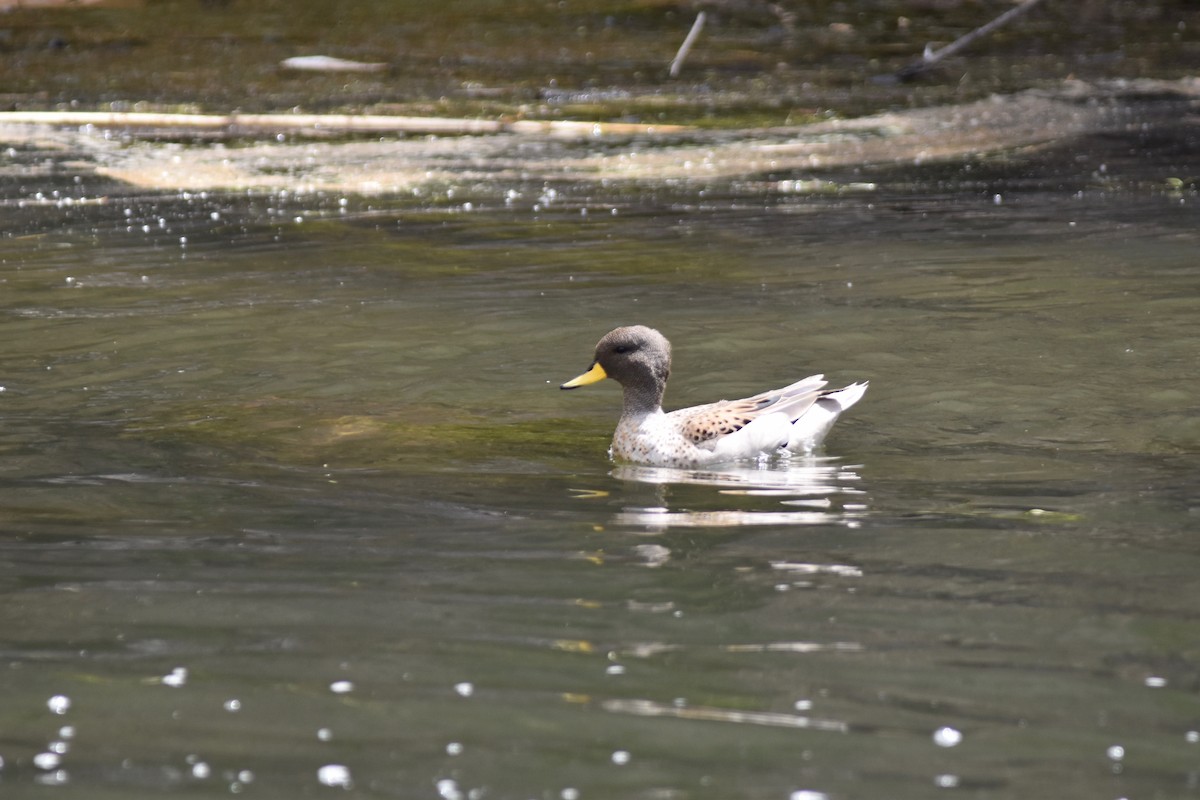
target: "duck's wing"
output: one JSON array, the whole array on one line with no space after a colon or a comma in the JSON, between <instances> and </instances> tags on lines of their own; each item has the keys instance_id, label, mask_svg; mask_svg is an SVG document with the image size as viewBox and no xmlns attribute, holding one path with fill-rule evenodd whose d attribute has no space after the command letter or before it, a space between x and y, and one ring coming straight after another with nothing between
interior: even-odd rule
<instances>
[{"instance_id":1,"label":"duck's wing","mask_svg":"<svg viewBox=\"0 0 1200 800\"><path fill-rule=\"evenodd\" d=\"M821 375L813 375L780 389L770 390L741 400L723 401L677 410L667 415L677 426L682 435L694 444L701 445L735 433L760 417L777 414L785 416L788 422L796 420L817 401L826 382Z\"/></svg>"}]
</instances>

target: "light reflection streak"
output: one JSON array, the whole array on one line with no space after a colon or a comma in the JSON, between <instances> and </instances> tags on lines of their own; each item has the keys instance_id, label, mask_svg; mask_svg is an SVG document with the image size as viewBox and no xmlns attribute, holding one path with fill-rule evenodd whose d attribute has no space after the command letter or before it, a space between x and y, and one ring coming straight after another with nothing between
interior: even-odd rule
<instances>
[{"instance_id":1,"label":"light reflection streak","mask_svg":"<svg viewBox=\"0 0 1200 800\"><path fill-rule=\"evenodd\" d=\"M811 525L847 522L846 515L820 512L799 511L791 512L743 511L685 511L664 513L652 510L627 510L615 515L613 524L659 528L698 527L725 527L759 525Z\"/></svg>"},{"instance_id":2,"label":"light reflection streak","mask_svg":"<svg viewBox=\"0 0 1200 800\"><path fill-rule=\"evenodd\" d=\"M847 577L862 577L863 573L860 567L842 564L822 564L799 562L773 561L769 563L773 569L806 575L822 573L831 574Z\"/></svg>"},{"instance_id":3,"label":"light reflection streak","mask_svg":"<svg viewBox=\"0 0 1200 800\"><path fill-rule=\"evenodd\" d=\"M864 649L861 644L850 642L837 642L825 644L810 642L774 642L770 643L726 645L722 648L728 652L740 653L783 652L806 653L829 651L845 651L858 652Z\"/></svg>"},{"instance_id":4,"label":"light reflection streak","mask_svg":"<svg viewBox=\"0 0 1200 800\"><path fill-rule=\"evenodd\" d=\"M608 712L650 717L669 717L681 719L725 722L766 726L818 730L842 733L849 732L849 726L845 721L818 718L775 712L748 712L706 707L695 707L667 705L648 700L634 699L611 699L602 702L601 707Z\"/></svg>"},{"instance_id":5,"label":"light reflection streak","mask_svg":"<svg viewBox=\"0 0 1200 800\"><path fill-rule=\"evenodd\" d=\"M799 653L834 652L862 652L865 648L858 642L838 642L826 643L799 641L787 642L745 643L716 645L717 649L732 653L757 653L776 652ZM621 655L639 658L650 658L660 654L694 648L660 642L643 642L619 649Z\"/></svg>"}]
</instances>

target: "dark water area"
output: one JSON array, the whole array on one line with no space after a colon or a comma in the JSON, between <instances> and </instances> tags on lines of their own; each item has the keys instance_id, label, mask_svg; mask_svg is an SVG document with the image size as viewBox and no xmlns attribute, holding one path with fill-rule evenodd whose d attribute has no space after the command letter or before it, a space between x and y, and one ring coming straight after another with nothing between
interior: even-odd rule
<instances>
[{"instance_id":1,"label":"dark water area","mask_svg":"<svg viewBox=\"0 0 1200 800\"><path fill-rule=\"evenodd\" d=\"M875 188L813 195L781 191L780 176L690 188L517 184L435 199L292 193L140 193L24 149L24 175L6 177L0 281L0 752L5 795L74 797L247 796L824 798L1190 797L1200 792L1200 559L1197 548L1199 281L1195 150L1183 123L1175 133L1102 137L1061 149L946 166L846 173ZM639 321L663 329L676 345L669 408L751 393L819 370L836 383L870 379L868 396L843 418L818 456L694 472L614 466L605 455L619 400L610 384L566 394L556 387L587 365L595 339L612 326Z\"/></svg>"}]
</instances>

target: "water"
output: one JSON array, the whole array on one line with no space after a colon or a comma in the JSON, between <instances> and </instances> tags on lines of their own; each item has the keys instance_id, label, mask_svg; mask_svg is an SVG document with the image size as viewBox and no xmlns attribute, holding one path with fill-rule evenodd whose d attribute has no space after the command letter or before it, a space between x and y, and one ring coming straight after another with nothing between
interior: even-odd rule
<instances>
[{"instance_id":1,"label":"water","mask_svg":"<svg viewBox=\"0 0 1200 800\"><path fill-rule=\"evenodd\" d=\"M129 195L61 168L41 185L46 203L9 184L0 267L0 586L1 779L6 795L112 798L194 795L551 798L925 798L940 790L977 797L1187 797L1200 793L1197 546L1197 196L1164 180L1196 174L1177 150L1136 151L1117 140L1092 144L1088 162L1054 151L1043 162L975 164L971 170L862 174L878 191L814 197L776 194L770 182L633 192L561 186L550 199L535 185L506 206L507 185L436 203L329 196ZM748 394L819 370L836 383L869 378L872 390L836 427L822 456L692 473L613 466L604 455L620 401L613 384L562 394L556 386L588 365L596 338L616 324L659 326L676 345L669 407ZM61 197L108 196L106 204L61 203Z\"/></svg>"},{"instance_id":2,"label":"water","mask_svg":"<svg viewBox=\"0 0 1200 800\"><path fill-rule=\"evenodd\" d=\"M1091 0L1070 5L1046 4L946 61L926 80L895 86L872 79L894 74L918 58L926 44L945 45L994 18L999 9L955 2L931 11L927 3L904 0L859 0L850 7L828 2L779 4L794 13L788 26L761 2L723 2L709 10L708 21L676 80L667 79L668 68L694 20L695 9L681 3L608 0L535 1L458 0L443 4L366 0L336 8L317 0L264 0L251 4L110 0L86 4L57 1L6 5L0 37L14 65L4 89L7 103L18 109L266 111L287 110L545 119L675 121L739 128L797 123L828 111L852 115L899 107L954 103L1068 79L1191 78L1200 66L1194 35L1200 15L1193 3L1151 0L1134 7ZM280 68L285 59L320 55L389 65L378 73L302 72Z\"/></svg>"}]
</instances>

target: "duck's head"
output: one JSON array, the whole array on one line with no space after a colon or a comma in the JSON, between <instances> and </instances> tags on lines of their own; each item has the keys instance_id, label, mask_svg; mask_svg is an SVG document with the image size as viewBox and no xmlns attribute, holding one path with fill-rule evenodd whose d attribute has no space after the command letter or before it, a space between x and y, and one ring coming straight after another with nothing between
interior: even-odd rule
<instances>
[{"instance_id":1,"label":"duck's head","mask_svg":"<svg viewBox=\"0 0 1200 800\"><path fill-rule=\"evenodd\" d=\"M562 385L561 389L574 389L611 377L624 386L648 390L656 389L659 397L670 373L671 349L669 341L658 331L644 326L629 326L615 329L604 336L596 345L593 363L588 371Z\"/></svg>"}]
</instances>

